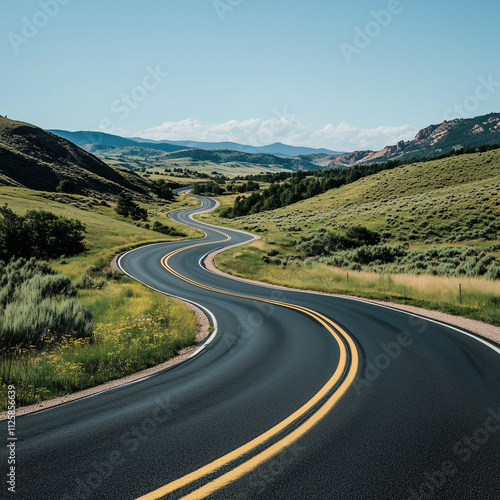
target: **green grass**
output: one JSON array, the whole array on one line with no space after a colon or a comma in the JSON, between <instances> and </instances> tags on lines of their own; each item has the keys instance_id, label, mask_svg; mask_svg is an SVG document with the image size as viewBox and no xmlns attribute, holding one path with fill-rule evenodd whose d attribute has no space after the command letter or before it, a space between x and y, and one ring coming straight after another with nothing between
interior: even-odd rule
<instances>
[{"instance_id":1,"label":"green grass","mask_svg":"<svg viewBox=\"0 0 500 500\"><path fill-rule=\"evenodd\" d=\"M478 278L432 276L428 275L382 274L373 272L344 270L319 263L310 265L292 264L284 267L262 261L262 256L269 252L269 247L261 240L245 246L232 249L218 255L215 262L218 268L235 276L293 288L349 295L417 306L466 317L500 326L500 283ZM459 295L459 284L462 288L462 296Z\"/></svg>"},{"instance_id":2,"label":"green grass","mask_svg":"<svg viewBox=\"0 0 500 500\"><path fill-rule=\"evenodd\" d=\"M126 279L124 283L110 283L100 291L88 290L80 294L81 301L92 309L96 324L93 343L83 339L70 339L50 346L41 351L23 350L12 356L3 356L0 365L2 384L0 388L1 409L5 409L7 384L16 385L16 396L18 405L23 406L97 385L158 364L170 358L181 348L193 342L197 326L195 314L181 302L152 291L141 284Z\"/></svg>"},{"instance_id":3,"label":"green grass","mask_svg":"<svg viewBox=\"0 0 500 500\"><path fill-rule=\"evenodd\" d=\"M159 294L127 278L118 281L104 278L112 257L121 251L152 242L178 240L182 238L167 236L147 229L117 215L112 204L103 205L100 201L81 196L40 192L17 188L0 187L0 204L7 203L17 214L32 209L42 209L82 221L88 229L86 240L89 250L86 254L50 262L51 266L59 272L71 277L74 282L79 282L84 275L106 282L101 289L79 290L77 300L93 312L95 325L95 342L69 339L40 351L35 349L19 351L13 355L3 355L0 361L0 399L3 405L8 398L2 396L9 382L16 384L18 404L25 405L99 384L165 361L181 347L192 343L196 332L197 322L192 311L180 301ZM140 204L148 208L151 226L156 220L184 232L189 238L201 237L201 232L176 223L166 217L169 211L199 205L198 201L190 197L180 196L177 202Z\"/></svg>"},{"instance_id":4,"label":"green grass","mask_svg":"<svg viewBox=\"0 0 500 500\"><path fill-rule=\"evenodd\" d=\"M83 272L88 265L101 258L111 259L115 254L142 244L183 239L179 237L170 237L146 228L144 222L136 223L117 215L111 202L106 206L101 205L100 201L82 196L41 192L24 189L7 187L0 187L0 205L7 204L15 213L23 213L31 209L44 209L59 215L79 220L87 226L86 243L89 249L88 253L66 259L64 264L56 263L54 267L60 272L75 278L77 274ZM156 221L169 225L186 234L189 239L203 236L201 231L189 228L166 217L170 211L197 206L199 202L193 198L180 195L178 202L139 203L148 209L150 227Z\"/></svg>"},{"instance_id":5,"label":"green grass","mask_svg":"<svg viewBox=\"0 0 500 500\"><path fill-rule=\"evenodd\" d=\"M215 262L223 271L239 276L297 288L317 290L334 293L345 293L359 296L412 304L465 316L499 325L500 282L484 279L472 280L468 277L430 276L422 273L416 265L412 274L393 274L390 266L370 265L360 267L362 272L337 268L313 258L308 258L296 248L302 236L323 229L341 233L351 226L362 225L381 233L386 244L404 243L409 249L422 250L447 246L466 246L500 259L500 241L498 237L500 216L500 150L409 165L369 176L353 183L284 208L229 220L218 217L218 213L234 201L229 197L219 197L221 207L214 212L198 216L200 220L260 234L265 240L218 255ZM458 296L459 280L465 289L461 305ZM467 290L468 283L475 283L473 289ZM350 283L346 283L346 276L349 271ZM441 286L446 293L438 292Z\"/></svg>"}]
</instances>

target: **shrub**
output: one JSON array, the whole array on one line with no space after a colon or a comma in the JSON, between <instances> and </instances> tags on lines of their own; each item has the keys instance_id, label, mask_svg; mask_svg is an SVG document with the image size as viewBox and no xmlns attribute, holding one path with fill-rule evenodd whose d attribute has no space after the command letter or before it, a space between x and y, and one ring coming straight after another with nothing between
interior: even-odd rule
<instances>
[{"instance_id":1,"label":"shrub","mask_svg":"<svg viewBox=\"0 0 500 500\"><path fill-rule=\"evenodd\" d=\"M75 287L78 289L100 289L104 287L106 283L105 280L96 280L91 277L87 274L83 274L80 280L75 283Z\"/></svg>"},{"instance_id":2,"label":"shrub","mask_svg":"<svg viewBox=\"0 0 500 500\"><path fill-rule=\"evenodd\" d=\"M118 195L117 206L114 210L120 215L126 217L130 217L134 220L140 220L147 221L148 217L147 210L142 208L136 203L133 200L131 195L123 192Z\"/></svg>"},{"instance_id":3,"label":"shrub","mask_svg":"<svg viewBox=\"0 0 500 500\"><path fill-rule=\"evenodd\" d=\"M71 336L76 338L91 337L93 330L93 319L91 313L72 298L76 295L76 290L68 277L54 272L47 264L36 262L34 258L30 260L20 259L6 264L0 261L0 349L5 350L16 348L42 347L49 338L59 340L64 337Z\"/></svg>"},{"instance_id":4,"label":"shrub","mask_svg":"<svg viewBox=\"0 0 500 500\"><path fill-rule=\"evenodd\" d=\"M500 265L498 262L494 262L489 268L486 274L486 278L493 280L500 280Z\"/></svg>"},{"instance_id":5,"label":"shrub","mask_svg":"<svg viewBox=\"0 0 500 500\"><path fill-rule=\"evenodd\" d=\"M83 242L84 238L85 227L80 221L68 219L43 210L30 210L23 216L17 215L5 204L0 210L0 259L7 261L11 259L20 257L29 258L34 257L38 259L53 259L63 256L72 256L84 252L86 248Z\"/></svg>"},{"instance_id":6,"label":"shrub","mask_svg":"<svg viewBox=\"0 0 500 500\"><path fill-rule=\"evenodd\" d=\"M152 230L155 231L160 232L160 233L172 236L186 236L185 233L178 231L172 227L163 224L157 221L155 221L153 225Z\"/></svg>"}]
</instances>

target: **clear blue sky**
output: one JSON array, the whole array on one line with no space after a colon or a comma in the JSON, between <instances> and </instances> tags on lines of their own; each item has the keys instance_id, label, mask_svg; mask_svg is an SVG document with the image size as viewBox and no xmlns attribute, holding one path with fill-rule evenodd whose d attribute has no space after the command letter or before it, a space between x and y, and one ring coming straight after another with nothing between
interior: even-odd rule
<instances>
[{"instance_id":1,"label":"clear blue sky","mask_svg":"<svg viewBox=\"0 0 500 500\"><path fill-rule=\"evenodd\" d=\"M498 64L500 4L497 0L472 1L468 0L312 0L142 0L20 0L1 3L0 12L1 114L48 128L75 130L104 130L130 135L184 139L237 139L241 142L260 143L272 140L346 150L364 146L380 147L399 137L409 138L419 128L461 115L473 116L500 110L500 68ZM372 11L389 11L393 14L375 20ZM355 40L357 28L366 34Z\"/></svg>"}]
</instances>

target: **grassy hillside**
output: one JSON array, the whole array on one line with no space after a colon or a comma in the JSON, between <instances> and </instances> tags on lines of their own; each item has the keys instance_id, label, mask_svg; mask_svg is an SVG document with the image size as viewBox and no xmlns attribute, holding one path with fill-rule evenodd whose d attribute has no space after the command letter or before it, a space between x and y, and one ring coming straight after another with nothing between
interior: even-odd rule
<instances>
[{"instance_id":1,"label":"grassy hillside","mask_svg":"<svg viewBox=\"0 0 500 500\"><path fill-rule=\"evenodd\" d=\"M282 284L412 303L457 313L500 324L500 281L485 278L495 276L500 263L500 150L410 165L379 173L310 199L276 210L229 220L216 218L216 213L203 216L207 220L263 234L264 240L220 255L217 262L223 269L237 275ZM370 260L370 251L356 249L314 254L306 251L312 240L323 244L325 234L343 234L351 227L359 224L377 232L382 236L381 246ZM220 211L232 203L232 197L221 197ZM460 283L464 294L458 296Z\"/></svg>"},{"instance_id":2,"label":"grassy hillside","mask_svg":"<svg viewBox=\"0 0 500 500\"><path fill-rule=\"evenodd\" d=\"M361 224L384 233L387 240L396 241L428 242L463 241L477 239L476 231L481 231L490 226L496 226L500 212L500 149L490 152L409 165L380 173L307 200L276 210L236 219L236 225L243 227L261 227L282 237L290 234L314 230L320 227L341 231L351 225Z\"/></svg>"},{"instance_id":3,"label":"grassy hillside","mask_svg":"<svg viewBox=\"0 0 500 500\"><path fill-rule=\"evenodd\" d=\"M31 209L41 209L83 222L87 228L86 241L88 253L69 258L64 257L49 263L51 267L69 277L78 289L77 300L93 314L93 332L91 338L68 338L58 342L48 340L42 349L25 346L14 351L0 351L0 410L5 407L5 393L8 383L16 383L18 404L23 405L99 384L165 361L180 348L193 342L197 326L194 313L179 301L159 294L111 269L109 265L113 255L141 244L160 241L179 240L181 236L169 236L147 229L157 221L172 227L189 238L202 236L201 232L186 227L166 218L169 211L199 205L197 200L182 196L176 202L140 204L148 210L149 222L135 223L116 214L113 203L83 196L43 192L11 187L0 187L0 205L7 204L15 213L22 214Z\"/></svg>"},{"instance_id":4,"label":"grassy hillside","mask_svg":"<svg viewBox=\"0 0 500 500\"><path fill-rule=\"evenodd\" d=\"M33 125L0 117L0 185L16 186L45 191L54 191L62 180L72 181L75 193L104 198L125 191L140 196L149 196L149 183L139 176L127 174L113 168L87 152L64 139Z\"/></svg>"},{"instance_id":5,"label":"grassy hillside","mask_svg":"<svg viewBox=\"0 0 500 500\"><path fill-rule=\"evenodd\" d=\"M79 195L42 192L20 188L8 187L0 187L0 205L6 204L16 213L24 214L27 210L36 209L47 210L61 216L79 220L87 226L86 243L89 248L89 253L69 259L67 264L57 270L75 276L78 270L84 270L93 259L109 258L125 248L145 242L154 241L166 241L179 238L172 238L146 228L146 222L135 223L116 214L113 203ZM167 212L189 206L195 206L199 203L192 198L181 197L179 201L174 203L161 202L157 203L140 204L148 209L149 215L149 227L156 221L167 224L184 233L188 237L195 237L202 236L201 232L186 227L167 218Z\"/></svg>"}]
</instances>

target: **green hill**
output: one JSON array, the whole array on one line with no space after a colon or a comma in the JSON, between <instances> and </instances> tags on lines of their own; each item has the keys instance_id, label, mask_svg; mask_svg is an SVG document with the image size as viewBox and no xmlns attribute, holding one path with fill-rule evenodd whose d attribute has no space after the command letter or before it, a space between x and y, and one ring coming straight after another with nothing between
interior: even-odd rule
<instances>
[{"instance_id":1,"label":"green hill","mask_svg":"<svg viewBox=\"0 0 500 500\"><path fill-rule=\"evenodd\" d=\"M266 227L269 231L290 232L287 228L291 226L301 231L308 231L323 227L334 230L341 230L351 225L360 224L385 233L387 239L401 241L420 241L431 240L435 242L477 239L475 232L491 226L500 231L500 149L488 152L472 154L413 164L381 172L307 200L277 210L244 217L239 220L241 225Z\"/></svg>"},{"instance_id":2,"label":"green hill","mask_svg":"<svg viewBox=\"0 0 500 500\"><path fill-rule=\"evenodd\" d=\"M126 191L138 196L149 196L149 183L140 176L127 171L115 169L67 140L33 125L0 117L0 185L13 186L45 191L55 191L61 180L70 180L73 184L75 193L98 197L104 197Z\"/></svg>"},{"instance_id":3,"label":"green hill","mask_svg":"<svg viewBox=\"0 0 500 500\"><path fill-rule=\"evenodd\" d=\"M403 166L372 175L306 200L278 209L232 219L217 218L216 213L203 216L204 220L260 233L264 238L248 245L232 249L217 256L216 263L220 269L237 276L285 286L358 296L415 305L476 319L500 326L500 161L500 149ZM233 204L235 196L219 198L221 205L219 213Z\"/></svg>"}]
</instances>

